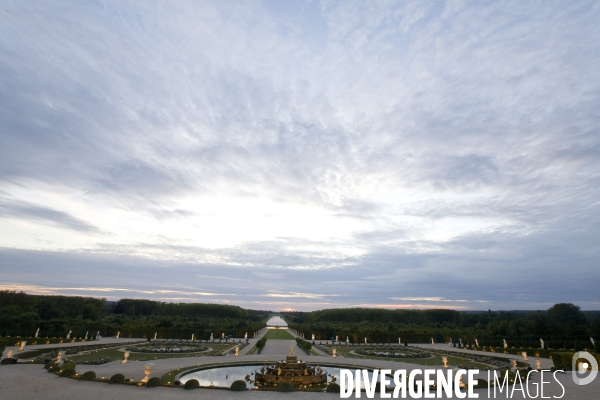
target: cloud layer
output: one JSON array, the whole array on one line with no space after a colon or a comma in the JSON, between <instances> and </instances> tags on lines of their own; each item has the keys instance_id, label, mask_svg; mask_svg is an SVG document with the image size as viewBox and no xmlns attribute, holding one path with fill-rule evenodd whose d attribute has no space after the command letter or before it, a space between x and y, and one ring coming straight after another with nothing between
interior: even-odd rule
<instances>
[{"instance_id":1,"label":"cloud layer","mask_svg":"<svg viewBox=\"0 0 600 400\"><path fill-rule=\"evenodd\" d=\"M38 4L9 1L0 13L0 265L5 287L25 288L29 291L119 297L143 297L173 301L216 301L269 309L309 309L361 305L387 307L448 307L474 309L536 309L567 300L592 310L600 307L597 295L600 225L600 33L596 28L600 12L597 2L482 3L442 2L194 2L46 2Z\"/></svg>"}]
</instances>

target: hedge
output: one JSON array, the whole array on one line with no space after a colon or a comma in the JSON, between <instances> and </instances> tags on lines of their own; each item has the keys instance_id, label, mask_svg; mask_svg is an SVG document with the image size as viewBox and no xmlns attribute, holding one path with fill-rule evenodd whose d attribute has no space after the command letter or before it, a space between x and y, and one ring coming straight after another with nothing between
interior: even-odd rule
<instances>
[{"instance_id":1,"label":"hedge","mask_svg":"<svg viewBox=\"0 0 600 400\"><path fill-rule=\"evenodd\" d=\"M236 380L231 384L230 389L232 391L245 391L247 387L245 382L241 380Z\"/></svg>"},{"instance_id":2,"label":"hedge","mask_svg":"<svg viewBox=\"0 0 600 400\"><path fill-rule=\"evenodd\" d=\"M65 369L60 372L60 376L63 377L68 377L76 375L76 373L75 369L72 369L68 368L70 369Z\"/></svg>"},{"instance_id":3,"label":"hedge","mask_svg":"<svg viewBox=\"0 0 600 400\"><path fill-rule=\"evenodd\" d=\"M336 383L330 383L327 387L326 392L331 393L340 393L341 389L340 390L340 385Z\"/></svg>"},{"instance_id":4,"label":"hedge","mask_svg":"<svg viewBox=\"0 0 600 400\"><path fill-rule=\"evenodd\" d=\"M155 377L148 379L146 386L149 387L156 387L161 385L161 381L160 378L156 377Z\"/></svg>"},{"instance_id":5,"label":"hedge","mask_svg":"<svg viewBox=\"0 0 600 400\"><path fill-rule=\"evenodd\" d=\"M561 369L567 371L572 371L572 360L575 353L573 352L556 352L552 353L552 357L554 364L557 369ZM597 361L600 365L600 354L591 354Z\"/></svg>"},{"instance_id":6,"label":"hedge","mask_svg":"<svg viewBox=\"0 0 600 400\"><path fill-rule=\"evenodd\" d=\"M199 381L195 379L191 379L187 381L186 382L184 385L184 389L193 389L198 388L200 387L199 382Z\"/></svg>"},{"instance_id":7,"label":"hedge","mask_svg":"<svg viewBox=\"0 0 600 400\"><path fill-rule=\"evenodd\" d=\"M312 348L312 344L309 342L297 337L296 340L298 346L306 352L306 354L310 354L310 349Z\"/></svg>"},{"instance_id":8,"label":"hedge","mask_svg":"<svg viewBox=\"0 0 600 400\"><path fill-rule=\"evenodd\" d=\"M96 378L96 375L94 371L88 371L81 375L80 379L83 380L92 380Z\"/></svg>"},{"instance_id":9,"label":"hedge","mask_svg":"<svg viewBox=\"0 0 600 400\"><path fill-rule=\"evenodd\" d=\"M123 374L116 374L110 377L109 383L124 383L125 378Z\"/></svg>"},{"instance_id":10,"label":"hedge","mask_svg":"<svg viewBox=\"0 0 600 400\"><path fill-rule=\"evenodd\" d=\"M2 365L7 365L16 364L18 360L15 358L6 358L1 360L0 363Z\"/></svg>"}]
</instances>

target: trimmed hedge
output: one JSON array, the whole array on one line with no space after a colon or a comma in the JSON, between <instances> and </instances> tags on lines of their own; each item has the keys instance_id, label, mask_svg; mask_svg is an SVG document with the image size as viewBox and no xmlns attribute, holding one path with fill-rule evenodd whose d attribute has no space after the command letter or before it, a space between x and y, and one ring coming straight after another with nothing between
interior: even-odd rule
<instances>
[{"instance_id":1,"label":"trimmed hedge","mask_svg":"<svg viewBox=\"0 0 600 400\"><path fill-rule=\"evenodd\" d=\"M184 385L184 389L195 389L200 387L199 382L199 381L195 379L191 379L187 381L186 382Z\"/></svg>"},{"instance_id":2,"label":"trimmed hedge","mask_svg":"<svg viewBox=\"0 0 600 400\"><path fill-rule=\"evenodd\" d=\"M312 345L313 344L298 337L294 340L296 340L298 346L303 350L304 350L307 355L310 355L310 351L312 347Z\"/></svg>"},{"instance_id":3,"label":"trimmed hedge","mask_svg":"<svg viewBox=\"0 0 600 400\"><path fill-rule=\"evenodd\" d=\"M109 383L124 383L125 378L123 374L116 374L110 377Z\"/></svg>"},{"instance_id":4,"label":"trimmed hedge","mask_svg":"<svg viewBox=\"0 0 600 400\"><path fill-rule=\"evenodd\" d=\"M96 375L94 371L88 371L81 375L80 379L83 380L92 380L96 378Z\"/></svg>"},{"instance_id":5,"label":"trimmed hedge","mask_svg":"<svg viewBox=\"0 0 600 400\"><path fill-rule=\"evenodd\" d=\"M245 382L241 380L236 380L231 384L230 389L232 391L245 391L247 387Z\"/></svg>"},{"instance_id":6,"label":"trimmed hedge","mask_svg":"<svg viewBox=\"0 0 600 400\"><path fill-rule=\"evenodd\" d=\"M2 365L8 365L15 364L19 361L15 358L6 358L1 360L0 363Z\"/></svg>"},{"instance_id":7,"label":"trimmed hedge","mask_svg":"<svg viewBox=\"0 0 600 400\"><path fill-rule=\"evenodd\" d=\"M336 383L330 383L327 387L326 392L331 393L340 393L341 389L340 390L340 385Z\"/></svg>"},{"instance_id":8,"label":"trimmed hedge","mask_svg":"<svg viewBox=\"0 0 600 400\"><path fill-rule=\"evenodd\" d=\"M562 369L566 371L572 371L572 365L573 357L575 353L573 352L557 352L552 354L552 359L556 368L558 369ZM600 354L592 354L595 358L600 365Z\"/></svg>"},{"instance_id":9,"label":"trimmed hedge","mask_svg":"<svg viewBox=\"0 0 600 400\"><path fill-rule=\"evenodd\" d=\"M292 383L288 382L283 382L278 385L277 390L279 392L293 392L294 390L294 386Z\"/></svg>"},{"instance_id":10,"label":"trimmed hedge","mask_svg":"<svg viewBox=\"0 0 600 400\"><path fill-rule=\"evenodd\" d=\"M155 377L148 379L146 386L149 387L156 387L161 385L161 381L160 378L156 377Z\"/></svg>"},{"instance_id":11,"label":"trimmed hedge","mask_svg":"<svg viewBox=\"0 0 600 400\"><path fill-rule=\"evenodd\" d=\"M75 375L76 373L75 369L65 369L61 371L60 374L61 377L70 377Z\"/></svg>"}]
</instances>

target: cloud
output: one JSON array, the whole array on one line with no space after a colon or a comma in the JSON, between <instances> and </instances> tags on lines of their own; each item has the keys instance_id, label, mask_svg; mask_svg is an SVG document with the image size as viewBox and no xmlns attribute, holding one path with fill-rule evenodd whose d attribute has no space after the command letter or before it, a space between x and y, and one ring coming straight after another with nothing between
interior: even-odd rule
<instances>
[{"instance_id":1,"label":"cloud","mask_svg":"<svg viewBox=\"0 0 600 400\"><path fill-rule=\"evenodd\" d=\"M440 298L439 302L399 300L418 306L447 305L446 299L468 300L465 306L501 308L545 307L561 299L597 307L592 283L596 275L600 185L599 84L598 6L585 2L566 4L423 2L384 3L346 2L180 2L176 8L168 3L69 4L57 0L38 4L10 1L0 17L0 125L0 246L0 271L14 283L56 288L116 288L112 295L160 297L159 290L174 291L172 298L200 298L193 293L217 293L216 300L255 304L266 294L322 294L323 305L303 297L289 298L301 308L363 304L388 305L391 298ZM139 287L113 284L122 280L139 279ZM109 271L120 278L103 280L100 271ZM53 260L54 273L42 267L44 260ZM70 284L55 279L69 274ZM157 275L138 277L150 270Z\"/></svg>"}]
</instances>

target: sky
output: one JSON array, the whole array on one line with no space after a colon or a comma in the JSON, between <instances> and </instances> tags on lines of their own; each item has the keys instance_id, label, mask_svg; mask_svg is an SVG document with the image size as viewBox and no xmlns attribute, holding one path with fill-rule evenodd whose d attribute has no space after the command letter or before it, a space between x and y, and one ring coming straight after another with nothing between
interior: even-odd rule
<instances>
[{"instance_id":1,"label":"sky","mask_svg":"<svg viewBox=\"0 0 600 400\"><path fill-rule=\"evenodd\" d=\"M0 290L21 290L33 294L55 294L229 304L272 311L357 307L481 310L546 309L559 302L571 302L586 310L600 310L600 3L596 1L160 1L43 1L0 0Z\"/></svg>"}]
</instances>

